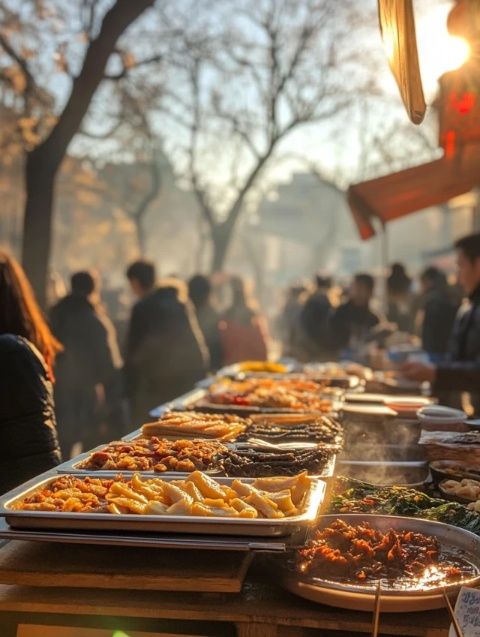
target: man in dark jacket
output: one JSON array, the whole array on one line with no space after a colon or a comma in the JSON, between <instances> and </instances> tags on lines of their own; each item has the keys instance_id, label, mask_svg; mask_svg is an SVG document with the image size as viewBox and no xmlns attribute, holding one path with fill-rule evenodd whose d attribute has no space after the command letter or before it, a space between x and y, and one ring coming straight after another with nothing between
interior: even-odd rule
<instances>
[{"instance_id":1,"label":"man in dark jacket","mask_svg":"<svg viewBox=\"0 0 480 637\"><path fill-rule=\"evenodd\" d=\"M64 347L63 353L58 356L56 370L57 380L55 391L59 436L65 458L69 458L74 442L81 442L85 450L101 443L100 432L101 408L105 411L103 415L107 420L115 421L121 411L119 404L121 394L120 387L121 379L120 370L122 363L114 326L98 302L98 283L96 278L91 272L77 272L71 278L71 293L58 302L51 310L51 323L52 331Z\"/></svg>"},{"instance_id":2,"label":"man in dark jacket","mask_svg":"<svg viewBox=\"0 0 480 637\"><path fill-rule=\"evenodd\" d=\"M409 363L404 368L404 373L407 378L420 381L430 381L433 385L433 392L438 393L447 390L468 391L475 388L475 383L471 383L472 375L480 380L480 232L466 237L456 242L458 273L458 278L467 298L458 311L450 342L447 361L436 366L417 363ZM478 413L480 406L480 382L474 392L472 392L472 403ZM465 384L467 378L471 380L469 386Z\"/></svg>"},{"instance_id":3,"label":"man in dark jacket","mask_svg":"<svg viewBox=\"0 0 480 637\"><path fill-rule=\"evenodd\" d=\"M349 300L338 307L332 318L331 325L333 343L336 349L340 351L361 345L367 340L371 331L379 322L378 316L370 309L370 305L374 290L374 278L368 274L357 274L354 278L350 291Z\"/></svg>"},{"instance_id":4,"label":"man in dark jacket","mask_svg":"<svg viewBox=\"0 0 480 637\"><path fill-rule=\"evenodd\" d=\"M125 370L127 393L131 404L132 414L135 424L140 425L148 419L148 414L153 408L178 396L192 388L194 383L204 377L208 367L208 352L192 306L188 299L187 287L177 279L166 280L157 286L154 265L146 260L134 262L126 272L132 289L139 299L133 308L127 338Z\"/></svg>"},{"instance_id":5,"label":"man in dark jacket","mask_svg":"<svg viewBox=\"0 0 480 637\"><path fill-rule=\"evenodd\" d=\"M436 267L430 266L423 271L420 278L422 289L422 296L420 300L423 314L422 329L422 347L429 355L430 360L434 363L439 363L444 361L448 348L458 306L450 294L445 274Z\"/></svg>"}]
</instances>

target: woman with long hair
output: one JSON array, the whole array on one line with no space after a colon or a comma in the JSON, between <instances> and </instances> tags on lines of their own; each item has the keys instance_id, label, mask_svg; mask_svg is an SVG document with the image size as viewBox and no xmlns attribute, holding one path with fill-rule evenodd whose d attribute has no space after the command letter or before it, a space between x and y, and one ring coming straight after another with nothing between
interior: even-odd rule
<instances>
[{"instance_id":1,"label":"woman with long hair","mask_svg":"<svg viewBox=\"0 0 480 637\"><path fill-rule=\"evenodd\" d=\"M237 276L232 276L230 280L231 304L220 323L220 330L223 354L223 364L227 365L244 360L265 360L268 355L268 332L265 318L259 312L256 302L243 279Z\"/></svg>"},{"instance_id":2,"label":"woman with long hair","mask_svg":"<svg viewBox=\"0 0 480 637\"><path fill-rule=\"evenodd\" d=\"M0 493L8 490L30 478L57 465L61 460L57 437L53 397L53 367L56 355L62 348L51 332L36 301L27 277L18 262L4 250L0 250L0 447L2 451L2 461L0 465Z\"/></svg>"}]
</instances>

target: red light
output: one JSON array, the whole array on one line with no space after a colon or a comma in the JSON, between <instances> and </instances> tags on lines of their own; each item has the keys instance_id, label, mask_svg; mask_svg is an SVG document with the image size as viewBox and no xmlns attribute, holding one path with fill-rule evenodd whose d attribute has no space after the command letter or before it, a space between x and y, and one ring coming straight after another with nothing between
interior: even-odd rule
<instances>
[{"instance_id":1,"label":"red light","mask_svg":"<svg viewBox=\"0 0 480 637\"><path fill-rule=\"evenodd\" d=\"M476 95L471 92L466 92L459 96L455 92L450 95L450 106L457 111L460 115L466 115L470 113L473 109L475 105L476 99Z\"/></svg>"},{"instance_id":2,"label":"red light","mask_svg":"<svg viewBox=\"0 0 480 637\"><path fill-rule=\"evenodd\" d=\"M455 155L456 143L456 135L455 131L449 130L445 135L445 140L444 147L445 155L448 159Z\"/></svg>"}]
</instances>

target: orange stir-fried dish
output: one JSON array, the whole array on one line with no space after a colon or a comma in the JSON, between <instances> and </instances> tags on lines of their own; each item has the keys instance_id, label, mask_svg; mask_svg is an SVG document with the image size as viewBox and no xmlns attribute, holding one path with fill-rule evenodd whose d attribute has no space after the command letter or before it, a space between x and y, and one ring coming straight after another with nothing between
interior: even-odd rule
<instances>
[{"instance_id":1,"label":"orange stir-fried dish","mask_svg":"<svg viewBox=\"0 0 480 637\"><path fill-rule=\"evenodd\" d=\"M163 472L169 471L182 472L190 472L197 469L202 470L212 469L218 456L227 452L227 448L217 440L177 440L173 441L151 437L149 438L141 438L128 442L120 441L112 442L100 450L92 452L90 456L78 464L76 468L88 470L148 471Z\"/></svg>"},{"instance_id":2,"label":"orange stir-fried dish","mask_svg":"<svg viewBox=\"0 0 480 637\"><path fill-rule=\"evenodd\" d=\"M15 510L32 511L153 515L279 519L300 515L303 511L311 483L305 472L297 476L286 478L262 478L249 483L234 479L230 484L223 484L196 470L184 480L165 481L159 478L143 479L136 473L130 480L119 478L109 480L68 475L59 477L12 506Z\"/></svg>"}]
</instances>

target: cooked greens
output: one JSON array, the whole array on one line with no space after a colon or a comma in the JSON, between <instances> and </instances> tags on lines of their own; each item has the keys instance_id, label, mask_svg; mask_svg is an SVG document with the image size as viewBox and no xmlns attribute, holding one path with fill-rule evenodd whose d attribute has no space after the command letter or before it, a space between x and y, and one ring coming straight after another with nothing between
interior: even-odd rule
<instances>
[{"instance_id":1,"label":"cooked greens","mask_svg":"<svg viewBox=\"0 0 480 637\"><path fill-rule=\"evenodd\" d=\"M329 504L328 513L373 513L413 517L442 522L467 530L480 536L480 515L461 504L431 497L422 492L404 487L380 487L349 478L338 477L336 481L332 497Z\"/></svg>"}]
</instances>

